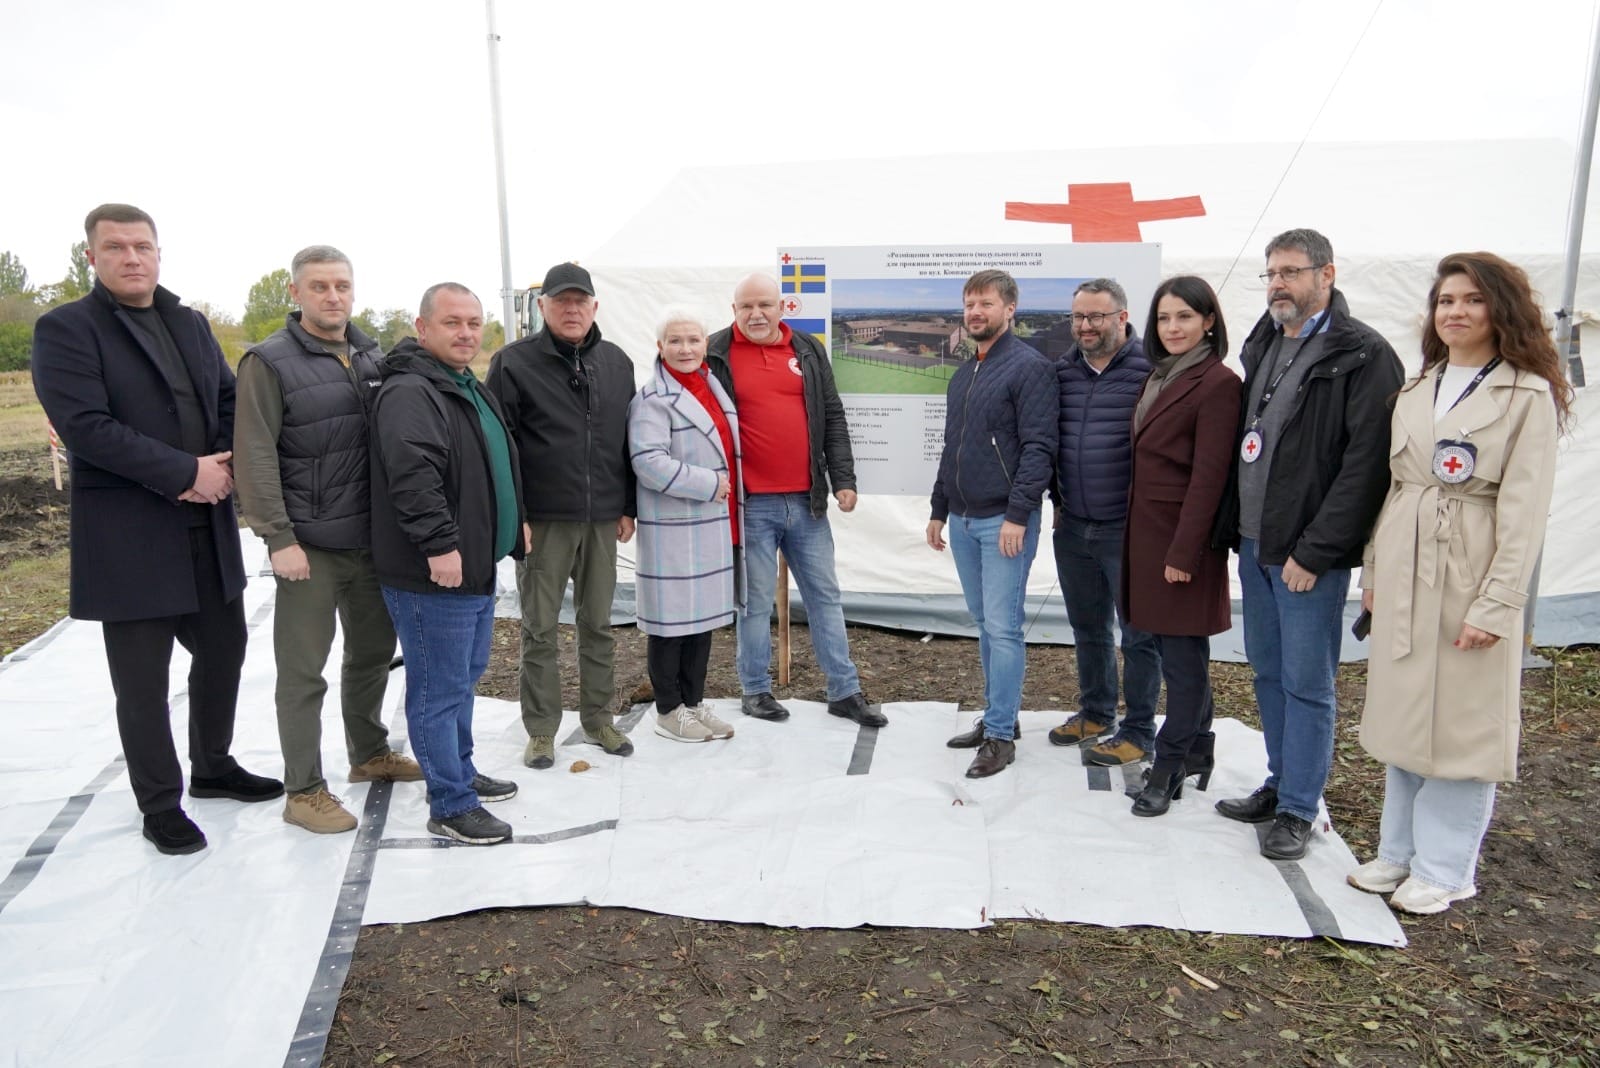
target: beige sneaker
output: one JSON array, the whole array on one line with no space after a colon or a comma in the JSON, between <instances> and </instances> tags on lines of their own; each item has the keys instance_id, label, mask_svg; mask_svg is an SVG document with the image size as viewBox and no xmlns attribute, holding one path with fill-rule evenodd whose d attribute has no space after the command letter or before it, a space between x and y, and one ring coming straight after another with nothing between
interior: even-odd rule
<instances>
[{"instance_id":1,"label":"beige sneaker","mask_svg":"<svg viewBox=\"0 0 1600 1068\"><path fill-rule=\"evenodd\" d=\"M306 793L288 795L283 815L284 821L315 833L325 834L340 833L354 830L358 824L356 818L344 808L339 799L323 788Z\"/></svg>"},{"instance_id":2,"label":"beige sneaker","mask_svg":"<svg viewBox=\"0 0 1600 1068\"><path fill-rule=\"evenodd\" d=\"M554 740L552 736L539 735L530 737L525 749L523 760L524 765L530 768L542 770L552 768L554 761Z\"/></svg>"},{"instance_id":3,"label":"beige sneaker","mask_svg":"<svg viewBox=\"0 0 1600 1068\"><path fill-rule=\"evenodd\" d=\"M708 730L713 740L723 740L732 738L735 732L732 726L715 715L708 704L703 702L695 706L687 706L687 710Z\"/></svg>"},{"instance_id":4,"label":"beige sneaker","mask_svg":"<svg viewBox=\"0 0 1600 1068\"><path fill-rule=\"evenodd\" d=\"M421 781L424 776L419 764L413 759L392 751L387 751L377 757L350 769L348 781L354 783L374 781L403 782Z\"/></svg>"},{"instance_id":5,"label":"beige sneaker","mask_svg":"<svg viewBox=\"0 0 1600 1068\"><path fill-rule=\"evenodd\" d=\"M654 730L656 734L674 741L688 743L707 742L714 739L711 731L697 716L693 710L685 706L681 705L665 715L657 715Z\"/></svg>"}]
</instances>

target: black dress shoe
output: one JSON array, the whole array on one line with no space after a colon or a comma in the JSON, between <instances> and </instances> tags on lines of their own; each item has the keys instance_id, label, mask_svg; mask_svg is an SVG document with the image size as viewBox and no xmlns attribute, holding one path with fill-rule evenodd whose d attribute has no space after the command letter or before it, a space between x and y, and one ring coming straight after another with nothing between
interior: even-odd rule
<instances>
[{"instance_id":1,"label":"black dress shoe","mask_svg":"<svg viewBox=\"0 0 1600 1068\"><path fill-rule=\"evenodd\" d=\"M160 853L168 855L182 855L196 852L206 847L207 843L203 833L179 807L143 816L142 834Z\"/></svg>"},{"instance_id":2,"label":"black dress shoe","mask_svg":"<svg viewBox=\"0 0 1600 1068\"><path fill-rule=\"evenodd\" d=\"M1145 787L1134 800L1131 811L1135 816L1150 817L1164 815L1169 809L1172 800L1181 798L1186 775L1184 765L1155 765L1144 773Z\"/></svg>"},{"instance_id":3,"label":"black dress shoe","mask_svg":"<svg viewBox=\"0 0 1600 1068\"><path fill-rule=\"evenodd\" d=\"M1262 856L1272 860L1297 860L1305 856L1314 829L1312 823L1286 812L1280 812L1276 816L1272 827L1263 839L1260 850Z\"/></svg>"},{"instance_id":4,"label":"black dress shoe","mask_svg":"<svg viewBox=\"0 0 1600 1068\"><path fill-rule=\"evenodd\" d=\"M194 798L225 798L249 803L266 801L281 797L285 792L281 781L249 773L241 767L236 766L222 776L211 778L191 776L188 792Z\"/></svg>"},{"instance_id":5,"label":"black dress shoe","mask_svg":"<svg viewBox=\"0 0 1600 1068\"><path fill-rule=\"evenodd\" d=\"M858 693L837 701L829 701L828 706L829 714L854 721L863 726L879 728L887 725L888 719L877 706L869 705L862 693Z\"/></svg>"},{"instance_id":6,"label":"black dress shoe","mask_svg":"<svg viewBox=\"0 0 1600 1068\"><path fill-rule=\"evenodd\" d=\"M1015 742L986 738L979 748L976 756L964 775L969 778L983 778L991 776L1003 770L1015 760Z\"/></svg>"},{"instance_id":7,"label":"black dress shoe","mask_svg":"<svg viewBox=\"0 0 1600 1068\"><path fill-rule=\"evenodd\" d=\"M478 796L480 801L490 803L507 800L517 795L518 787L514 781L495 779L480 773L474 776L470 786Z\"/></svg>"},{"instance_id":8,"label":"black dress shoe","mask_svg":"<svg viewBox=\"0 0 1600 1068\"><path fill-rule=\"evenodd\" d=\"M776 722L788 719L790 715L789 711L775 699L769 691L761 694L743 695L741 701L741 709L744 714L758 719Z\"/></svg>"},{"instance_id":9,"label":"black dress shoe","mask_svg":"<svg viewBox=\"0 0 1600 1068\"><path fill-rule=\"evenodd\" d=\"M1228 818L1247 823L1261 823L1273 820L1276 815L1278 796L1275 788L1262 786L1245 798L1220 800L1215 806L1216 811Z\"/></svg>"},{"instance_id":10,"label":"black dress shoe","mask_svg":"<svg viewBox=\"0 0 1600 1068\"><path fill-rule=\"evenodd\" d=\"M984 726L982 717L978 717L970 730L957 735L949 739L946 743L947 747L956 749L980 747L984 740ZM1012 738L1013 742L1020 739L1020 724L1013 727Z\"/></svg>"}]
</instances>

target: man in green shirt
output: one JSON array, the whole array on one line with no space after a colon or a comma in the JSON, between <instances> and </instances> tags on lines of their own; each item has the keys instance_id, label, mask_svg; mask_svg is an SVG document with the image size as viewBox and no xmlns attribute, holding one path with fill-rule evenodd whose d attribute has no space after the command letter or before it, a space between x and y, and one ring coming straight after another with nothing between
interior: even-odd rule
<instances>
[{"instance_id":1,"label":"man in green shirt","mask_svg":"<svg viewBox=\"0 0 1600 1068\"><path fill-rule=\"evenodd\" d=\"M431 833L471 845L494 844L512 836L511 825L488 814L481 804L515 796L517 784L480 774L473 763L471 726L475 685L488 663L494 613L497 562L508 555L521 559L529 536L522 522L518 455L497 400L480 385L469 366L482 345L482 303L464 286L444 282L425 291L416 322L418 338L403 340L381 364L382 383L373 408L372 558L405 659L407 723L412 744L428 785Z\"/></svg>"}]
</instances>

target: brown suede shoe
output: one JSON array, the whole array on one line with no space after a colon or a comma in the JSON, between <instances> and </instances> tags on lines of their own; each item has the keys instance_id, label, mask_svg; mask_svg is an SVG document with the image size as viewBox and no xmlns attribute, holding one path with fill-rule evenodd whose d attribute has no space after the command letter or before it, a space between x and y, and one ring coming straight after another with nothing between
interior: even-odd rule
<instances>
[{"instance_id":1,"label":"brown suede shoe","mask_svg":"<svg viewBox=\"0 0 1600 1068\"><path fill-rule=\"evenodd\" d=\"M1088 718L1082 713L1071 715L1066 722L1050 731L1048 737L1052 744L1063 746L1093 744L1114 731L1115 722L1101 723Z\"/></svg>"},{"instance_id":2,"label":"brown suede shoe","mask_svg":"<svg viewBox=\"0 0 1600 1068\"><path fill-rule=\"evenodd\" d=\"M1093 766L1118 766L1136 763L1150 759L1150 753L1127 739L1119 738L1099 743L1084 753L1083 764Z\"/></svg>"},{"instance_id":3,"label":"brown suede shoe","mask_svg":"<svg viewBox=\"0 0 1600 1068\"><path fill-rule=\"evenodd\" d=\"M986 738L979 748L976 756L965 774L969 778L982 778L991 776L1003 770L1015 760L1015 743L1008 741Z\"/></svg>"},{"instance_id":4,"label":"brown suede shoe","mask_svg":"<svg viewBox=\"0 0 1600 1068\"><path fill-rule=\"evenodd\" d=\"M348 781L354 783L373 781L404 782L422 781L423 773L416 761L391 750L350 769Z\"/></svg>"}]
</instances>

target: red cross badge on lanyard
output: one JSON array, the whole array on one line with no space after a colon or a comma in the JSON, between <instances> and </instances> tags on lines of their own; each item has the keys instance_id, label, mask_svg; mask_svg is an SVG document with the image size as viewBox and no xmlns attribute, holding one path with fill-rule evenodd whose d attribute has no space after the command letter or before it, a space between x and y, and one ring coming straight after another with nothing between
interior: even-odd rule
<instances>
[{"instance_id":1,"label":"red cross badge on lanyard","mask_svg":"<svg viewBox=\"0 0 1600 1068\"><path fill-rule=\"evenodd\" d=\"M1476 448L1469 443L1454 441L1438 441L1436 446L1432 464L1432 471L1439 480L1448 485L1456 485L1465 482L1472 477L1475 467Z\"/></svg>"},{"instance_id":2,"label":"red cross badge on lanyard","mask_svg":"<svg viewBox=\"0 0 1600 1068\"><path fill-rule=\"evenodd\" d=\"M1251 429L1245 434L1240 444L1240 457L1243 462L1249 464L1255 463L1260 457L1263 451L1264 441L1262 434L1257 430Z\"/></svg>"}]
</instances>

